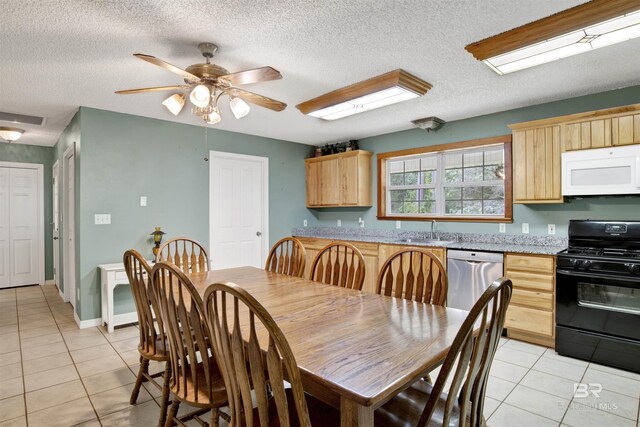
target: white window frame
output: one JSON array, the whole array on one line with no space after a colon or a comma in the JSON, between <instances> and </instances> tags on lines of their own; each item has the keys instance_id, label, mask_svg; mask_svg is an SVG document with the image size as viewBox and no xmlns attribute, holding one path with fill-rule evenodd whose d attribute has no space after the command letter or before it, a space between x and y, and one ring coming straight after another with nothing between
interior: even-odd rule
<instances>
[{"instance_id":1,"label":"white window frame","mask_svg":"<svg viewBox=\"0 0 640 427\"><path fill-rule=\"evenodd\" d=\"M445 168L444 161L445 155L457 152L468 154L488 151L494 148L501 148L503 151L503 161L507 167L506 160L504 143L500 143L468 148L453 149L438 151L434 151L415 155L391 157L386 159L385 170L386 216L414 218L459 218L498 219L505 218L507 210L506 204L510 202L505 198L507 197L506 180L478 181L474 181L451 183L445 183L444 178ZM444 187L477 187L479 186L502 186L505 199L505 207L503 214L449 214L445 213L445 204ZM431 157L437 157L436 179L434 184L419 184L413 185L391 186L391 162L428 158ZM391 211L391 196L390 192L394 190L404 190L406 189L434 189L435 196L434 201L436 206L434 213L397 213Z\"/></svg>"}]
</instances>

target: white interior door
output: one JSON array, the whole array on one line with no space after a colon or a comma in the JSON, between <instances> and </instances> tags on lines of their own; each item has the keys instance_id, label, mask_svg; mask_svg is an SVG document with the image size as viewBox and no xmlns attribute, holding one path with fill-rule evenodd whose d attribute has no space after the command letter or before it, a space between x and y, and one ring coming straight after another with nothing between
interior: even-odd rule
<instances>
[{"instance_id":1,"label":"white interior door","mask_svg":"<svg viewBox=\"0 0 640 427\"><path fill-rule=\"evenodd\" d=\"M73 146L64 153L64 168L63 172L64 176L64 206L63 219L64 241L63 248L65 297L75 308L76 302L75 263L75 167L74 162L75 154L74 156Z\"/></svg>"},{"instance_id":2,"label":"white interior door","mask_svg":"<svg viewBox=\"0 0 640 427\"><path fill-rule=\"evenodd\" d=\"M268 240L268 158L217 152L210 152L210 229L211 261L213 269L220 269L247 266L262 268L266 260Z\"/></svg>"},{"instance_id":3,"label":"white interior door","mask_svg":"<svg viewBox=\"0 0 640 427\"><path fill-rule=\"evenodd\" d=\"M9 168L0 168L0 288L11 286L10 248L10 244L9 199L10 188L9 183Z\"/></svg>"},{"instance_id":4,"label":"white interior door","mask_svg":"<svg viewBox=\"0 0 640 427\"><path fill-rule=\"evenodd\" d=\"M53 227L52 234L53 244L52 242L53 252L53 266L54 282L60 290L59 271L59 217L59 165L57 161L53 166L52 185L52 201L53 205L52 220Z\"/></svg>"},{"instance_id":5,"label":"white interior door","mask_svg":"<svg viewBox=\"0 0 640 427\"><path fill-rule=\"evenodd\" d=\"M36 169L28 169L10 168L10 227L11 285L17 286L39 283L38 234L38 174Z\"/></svg>"}]
</instances>

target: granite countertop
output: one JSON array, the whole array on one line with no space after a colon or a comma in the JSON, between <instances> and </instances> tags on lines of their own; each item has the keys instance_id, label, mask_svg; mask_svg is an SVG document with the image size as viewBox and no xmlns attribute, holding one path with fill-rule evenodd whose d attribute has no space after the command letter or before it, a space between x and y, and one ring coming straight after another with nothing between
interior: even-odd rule
<instances>
[{"instance_id":1,"label":"granite countertop","mask_svg":"<svg viewBox=\"0 0 640 427\"><path fill-rule=\"evenodd\" d=\"M440 241L416 241L416 239L429 239L429 233L421 232L404 232L393 230L378 230L354 228L315 227L317 228L296 228L292 229L292 235L298 237L310 237L326 239L389 244L395 244L407 246L442 247L452 250L473 250L478 251L524 253L535 254L554 255L568 246L566 237L546 236L465 233L440 233Z\"/></svg>"}]
</instances>

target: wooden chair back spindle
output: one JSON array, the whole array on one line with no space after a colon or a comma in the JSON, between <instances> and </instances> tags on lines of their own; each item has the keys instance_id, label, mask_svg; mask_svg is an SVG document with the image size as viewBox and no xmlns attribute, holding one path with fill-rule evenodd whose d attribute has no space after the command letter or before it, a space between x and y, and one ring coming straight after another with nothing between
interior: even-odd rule
<instances>
[{"instance_id":1,"label":"wooden chair back spindle","mask_svg":"<svg viewBox=\"0 0 640 427\"><path fill-rule=\"evenodd\" d=\"M446 272L441 262L434 254L419 248L409 248L398 252L389 257L381 268L378 276L376 290L378 294L436 305L445 306L448 288L448 281Z\"/></svg>"},{"instance_id":2,"label":"wooden chair back spindle","mask_svg":"<svg viewBox=\"0 0 640 427\"><path fill-rule=\"evenodd\" d=\"M139 349L148 356L165 356L169 351L167 343L164 325L160 317L158 303L154 293L151 281L151 268L145 259L135 250L132 249L125 252L123 258L125 269L131 288L138 317L140 337Z\"/></svg>"},{"instance_id":3,"label":"wooden chair back spindle","mask_svg":"<svg viewBox=\"0 0 640 427\"><path fill-rule=\"evenodd\" d=\"M166 262L158 262L152 271L153 288L158 300L161 315L168 337L172 373L171 378L171 392L181 400L187 401L192 405L208 407L215 400L226 400L226 394L223 389L220 397L220 390L214 389L214 383L222 383L220 373L211 351L208 327L204 319L204 307L202 299L188 277L174 264Z\"/></svg>"},{"instance_id":4,"label":"wooden chair back spindle","mask_svg":"<svg viewBox=\"0 0 640 427\"><path fill-rule=\"evenodd\" d=\"M213 341L214 352L217 358L227 390L231 420L230 426L266 426L270 425L312 427L298 366L287 340L273 318L261 304L245 290L231 282L211 284L205 293L205 309ZM287 392L284 386L284 377L290 383L293 402L287 399ZM254 412L251 389L254 389L257 408ZM266 356L261 348L259 340L267 344ZM276 416L280 423L273 423ZM271 391L272 401L268 398Z\"/></svg>"},{"instance_id":5,"label":"wooden chair back spindle","mask_svg":"<svg viewBox=\"0 0 640 427\"><path fill-rule=\"evenodd\" d=\"M167 261L173 264L185 272L194 272L209 271L209 258L206 250L203 245L196 241L185 237L177 237L167 241L160 246L155 259L156 262Z\"/></svg>"},{"instance_id":6,"label":"wooden chair back spindle","mask_svg":"<svg viewBox=\"0 0 640 427\"><path fill-rule=\"evenodd\" d=\"M361 290L364 282L365 274L364 258L360 250L351 244L346 242L336 242L326 246L318 253L313 262L310 275L310 280L347 288Z\"/></svg>"},{"instance_id":7,"label":"wooden chair back spindle","mask_svg":"<svg viewBox=\"0 0 640 427\"><path fill-rule=\"evenodd\" d=\"M306 251L303 245L298 239L291 237L286 237L277 242L273 247L270 252L265 266L265 270L269 271L297 277L302 277L304 273Z\"/></svg>"}]
</instances>

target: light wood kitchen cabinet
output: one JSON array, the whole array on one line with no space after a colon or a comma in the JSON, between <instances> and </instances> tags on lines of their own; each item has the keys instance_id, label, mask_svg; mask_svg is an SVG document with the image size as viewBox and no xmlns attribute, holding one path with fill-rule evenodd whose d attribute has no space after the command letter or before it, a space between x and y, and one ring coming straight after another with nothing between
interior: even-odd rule
<instances>
[{"instance_id":1,"label":"light wood kitchen cabinet","mask_svg":"<svg viewBox=\"0 0 640 427\"><path fill-rule=\"evenodd\" d=\"M513 131L513 139L512 143L513 157L512 163L513 173L513 185L514 203L561 203L563 199L561 192L561 149L560 126L549 126L537 128L518 130Z\"/></svg>"},{"instance_id":2,"label":"light wood kitchen cabinet","mask_svg":"<svg viewBox=\"0 0 640 427\"><path fill-rule=\"evenodd\" d=\"M382 268L387 259L397 252L407 249L413 249L417 247L413 246L409 246L390 244L380 244L378 251L379 264L379 268ZM426 250L432 254L436 255L443 265L446 271L446 252L445 248L435 247L427 247L421 246L418 248Z\"/></svg>"},{"instance_id":3,"label":"light wood kitchen cabinet","mask_svg":"<svg viewBox=\"0 0 640 427\"><path fill-rule=\"evenodd\" d=\"M306 159L306 207L372 206L371 194L372 190L371 171L371 163L372 153L361 150Z\"/></svg>"},{"instance_id":4,"label":"light wood kitchen cabinet","mask_svg":"<svg viewBox=\"0 0 640 427\"><path fill-rule=\"evenodd\" d=\"M612 133L611 129L612 123L612 118L604 118L606 119L589 120L581 122L562 124L562 138L564 146L564 151L568 151L607 147L612 145Z\"/></svg>"},{"instance_id":5,"label":"light wood kitchen cabinet","mask_svg":"<svg viewBox=\"0 0 640 427\"><path fill-rule=\"evenodd\" d=\"M366 292L375 293L375 287L378 271L378 244L365 242L348 241L362 252L364 260L365 272L365 276L362 290ZM310 278L311 269L313 261L320 251L327 245L338 240L303 237L297 237L302 243L306 251L305 267L304 278Z\"/></svg>"},{"instance_id":6,"label":"light wood kitchen cabinet","mask_svg":"<svg viewBox=\"0 0 640 427\"><path fill-rule=\"evenodd\" d=\"M612 124L611 128L612 130L612 136L611 140L613 146L636 144L640 144L640 113L636 114L624 115L622 116L611 118Z\"/></svg>"},{"instance_id":7,"label":"light wood kitchen cabinet","mask_svg":"<svg viewBox=\"0 0 640 427\"><path fill-rule=\"evenodd\" d=\"M513 254L507 253L505 257L505 276L513 281L513 295L506 315L505 326L509 337L551 347L555 347L555 257L546 255L533 255Z\"/></svg>"}]
</instances>

